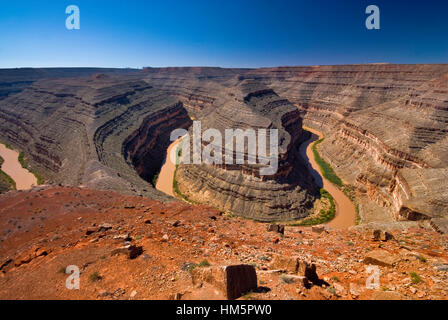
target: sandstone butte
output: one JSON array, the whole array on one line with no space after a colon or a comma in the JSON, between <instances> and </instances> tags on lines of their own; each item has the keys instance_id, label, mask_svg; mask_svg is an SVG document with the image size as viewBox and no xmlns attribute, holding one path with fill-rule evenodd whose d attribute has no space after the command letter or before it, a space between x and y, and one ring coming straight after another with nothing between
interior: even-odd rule
<instances>
[{"instance_id":1,"label":"sandstone butte","mask_svg":"<svg viewBox=\"0 0 448 320\"><path fill-rule=\"evenodd\" d=\"M0 70L0 140L25 154L28 169L42 177L44 185L23 191L9 191L0 196L0 299L205 299L209 298L268 299L446 299L448 294L447 181L448 65L398 65L382 64L252 69L176 68L133 70L83 68L77 69L30 69ZM177 198L154 189L153 182L165 159L171 131L176 128L191 130L192 119L201 120L203 128L275 128L279 130L280 146L279 170L273 176L260 176L257 165L179 165L176 170ZM320 197L319 188L306 161L300 154L300 146L312 137L304 127L321 133L326 137L317 147L319 154L333 169L359 210L359 224L350 228L312 227L293 226L288 223L311 216ZM64 268L76 264L81 270L81 290L66 290ZM374 288L366 288L369 264L380 269L380 283ZM273 222L285 223L286 227L269 225Z\"/></svg>"}]
</instances>

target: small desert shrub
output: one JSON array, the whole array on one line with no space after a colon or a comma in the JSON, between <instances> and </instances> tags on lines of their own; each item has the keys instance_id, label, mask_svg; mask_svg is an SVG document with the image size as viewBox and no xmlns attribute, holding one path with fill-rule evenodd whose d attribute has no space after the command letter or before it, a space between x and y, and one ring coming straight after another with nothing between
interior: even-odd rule
<instances>
[{"instance_id":1,"label":"small desert shrub","mask_svg":"<svg viewBox=\"0 0 448 320\"><path fill-rule=\"evenodd\" d=\"M91 282L100 281L102 278L97 271L93 273L89 276L89 281Z\"/></svg>"},{"instance_id":2,"label":"small desert shrub","mask_svg":"<svg viewBox=\"0 0 448 320\"><path fill-rule=\"evenodd\" d=\"M339 282L340 280L337 276L333 276L330 278L334 281Z\"/></svg>"},{"instance_id":3,"label":"small desert shrub","mask_svg":"<svg viewBox=\"0 0 448 320\"><path fill-rule=\"evenodd\" d=\"M422 280L420 276L415 272L410 272L410 274L411 280L413 284L418 284L418 283L422 282Z\"/></svg>"},{"instance_id":4,"label":"small desert shrub","mask_svg":"<svg viewBox=\"0 0 448 320\"><path fill-rule=\"evenodd\" d=\"M204 260L197 266L202 267L207 267L211 266L211 265L207 260Z\"/></svg>"},{"instance_id":5,"label":"small desert shrub","mask_svg":"<svg viewBox=\"0 0 448 320\"><path fill-rule=\"evenodd\" d=\"M426 263L427 261L426 257L424 257L424 256L420 254L418 257L418 258L421 262Z\"/></svg>"}]
</instances>

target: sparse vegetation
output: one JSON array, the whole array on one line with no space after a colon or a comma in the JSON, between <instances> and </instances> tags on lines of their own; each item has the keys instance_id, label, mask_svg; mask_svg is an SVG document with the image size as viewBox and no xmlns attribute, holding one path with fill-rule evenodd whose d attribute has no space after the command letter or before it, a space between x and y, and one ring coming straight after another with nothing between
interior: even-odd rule
<instances>
[{"instance_id":1,"label":"sparse vegetation","mask_svg":"<svg viewBox=\"0 0 448 320\"><path fill-rule=\"evenodd\" d=\"M426 263L427 262L427 258L425 257L421 254L418 256L418 258L421 262Z\"/></svg>"},{"instance_id":2,"label":"sparse vegetation","mask_svg":"<svg viewBox=\"0 0 448 320\"><path fill-rule=\"evenodd\" d=\"M16 184L15 182L10 176L0 169L0 193L9 191L10 190L15 190L16 188ZM4 160L1 156L0 158L0 168L2 164L3 164Z\"/></svg>"},{"instance_id":3,"label":"sparse vegetation","mask_svg":"<svg viewBox=\"0 0 448 320\"><path fill-rule=\"evenodd\" d=\"M315 159L316 162L319 166L321 170L324 177L331 182L337 186L342 188L343 185L342 181L336 174L329 163L324 160L320 155L317 149L318 145L323 142L324 138L322 138L317 141L313 144L312 149Z\"/></svg>"},{"instance_id":4,"label":"sparse vegetation","mask_svg":"<svg viewBox=\"0 0 448 320\"><path fill-rule=\"evenodd\" d=\"M178 145L177 151L176 164L176 165L173 177L173 190L176 195L188 203L196 205L201 204L197 202L189 199L188 197L181 193L179 188L178 183L176 179L176 176L179 164L178 163L178 159L181 155L181 148L182 140Z\"/></svg>"},{"instance_id":5,"label":"sparse vegetation","mask_svg":"<svg viewBox=\"0 0 448 320\"><path fill-rule=\"evenodd\" d=\"M309 226L322 224L332 220L335 217L336 213L336 208L333 197L325 189L321 189L320 192L322 198L327 198L330 204L330 208L328 210L324 210L322 209L317 217L310 217L305 219L300 222L291 224L293 226Z\"/></svg>"},{"instance_id":6,"label":"sparse vegetation","mask_svg":"<svg viewBox=\"0 0 448 320\"><path fill-rule=\"evenodd\" d=\"M30 169L25 155L24 152L20 152L19 155L18 160L21 165L24 169L26 169L35 176L37 180L37 184L40 185L44 183L44 180L42 176L32 169Z\"/></svg>"},{"instance_id":7,"label":"sparse vegetation","mask_svg":"<svg viewBox=\"0 0 448 320\"><path fill-rule=\"evenodd\" d=\"M209 260L203 260L199 265L199 267L208 267L212 265L207 261Z\"/></svg>"},{"instance_id":8,"label":"sparse vegetation","mask_svg":"<svg viewBox=\"0 0 448 320\"><path fill-rule=\"evenodd\" d=\"M187 271L190 273L192 273L195 268L200 267L207 267L212 265L206 260L204 260L198 264L194 263L189 264L188 267Z\"/></svg>"},{"instance_id":9,"label":"sparse vegetation","mask_svg":"<svg viewBox=\"0 0 448 320\"><path fill-rule=\"evenodd\" d=\"M151 183L155 188L157 183L157 182L160 172L160 170L156 172L152 178Z\"/></svg>"},{"instance_id":10,"label":"sparse vegetation","mask_svg":"<svg viewBox=\"0 0 448 320\"><path fill-rule=\"evenodd\" d=\"M341 280L336 276L332 276L331 279L332 280L338 282Z\"/></svg>"},{"instance_id":11,"label":"sparse vegetation","mask_svg":"<svg viewBox=\"0 0 448 320\"><path fill-rule=\"evenodd\" d=\"M14 150L12 146L10 144L1 142L0 143L1 144L5 145L6 148L12 150Z\"/></svg>"},{"instance_id":12,"label":"sparse vegetation","mask_svg":"<svg viewBox=\"0 0 448 320\"><path fill-rule=\"evenodd\" d=\"M410 277L413 284L420 284L418 283L422 282L422 280L420 276L415 272L410 272Z\"/></svg>"},{"instance_id":13,"label":"sparse vegetation","mask_svg":"<svg viewBox=\"0 0 448 320\"><path fill-rule=\"evenodd\" d=\"M324 138L317 140L313 145L312 148L316 163L319 165L323 176L332 183L341 189L348 198L354 203L356 212L355 224L357 225L361 222L361 218L360 214L359 205L356 200L354 192L353 187L346 185L344 185L342 181L337 175L334 171L330 164L323 159L320 155L317 149L318 145L323 142Z\"/></svg>"}]
</instances>

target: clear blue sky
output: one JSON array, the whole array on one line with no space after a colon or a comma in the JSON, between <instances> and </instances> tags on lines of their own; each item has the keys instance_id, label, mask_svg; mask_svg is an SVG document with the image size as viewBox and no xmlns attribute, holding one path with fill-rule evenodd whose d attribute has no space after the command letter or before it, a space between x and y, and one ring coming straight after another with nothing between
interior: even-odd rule
<instances>
[{"instance_id":1,"label":"clear blue sky","mask_svg":"<svg viewBox=\"0 0 448 320\"><path fill-rule=\"evenodd\" d=\"M252 0L162 1L140 0L37 0L33 1L13 0L0 0L0 68L23 67L96 66L102 67L191 66L251 67L290 65L346 64L383 62L400 63L448 63L448 1L442 0L417 1L413 0L294 0ZM381 30L366 30L365 25L365 10L368 4L377 4L381 11ZM65 27L65 8L72 4L78 5L81 13L81 29L69 31Z\"/></svg>"}]
</instances>

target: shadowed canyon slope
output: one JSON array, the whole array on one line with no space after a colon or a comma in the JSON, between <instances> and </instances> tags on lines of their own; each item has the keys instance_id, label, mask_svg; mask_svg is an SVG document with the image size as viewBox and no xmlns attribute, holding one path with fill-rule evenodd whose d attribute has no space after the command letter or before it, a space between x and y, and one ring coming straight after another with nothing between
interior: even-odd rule
<instances>
[{"instance_id":1,"label":"shadowed canyon slope","mask_svg":"<svg viewBox=\"0 0 448 320\"><path fill-rule=\"evenodd\" d=\"M78 185L144 195L159 199L169 198L155 190L149 182L158 171L164 160L171 130L190 127L193 119L202 121L204 126L220 129L243 127L267 128L271 126L278 128L283 136L278 174L264 179L253 174L254 168L241 166L236 169L213 166L180 166L178 171L179 189L193 200L204 202L237 214L262 220L287 220L305 216L312 205L317 190L297 153L297 148L309 135L301 129L302 123L325 133L326 137L318 150L345 183L356 190L362 222L391 222L395 220L429 220L436 229L443 231L447 228L448 191L448 65L383 65L360 65L270 68L261 69L176 68L99 72L77 75L54 76L23 84L13 70L2 70L2 78L8 76L11 80L3 88L0 110L1 139L24 151L29 156L31 164L48 182Z\"/></svg>"}]
</instances>

